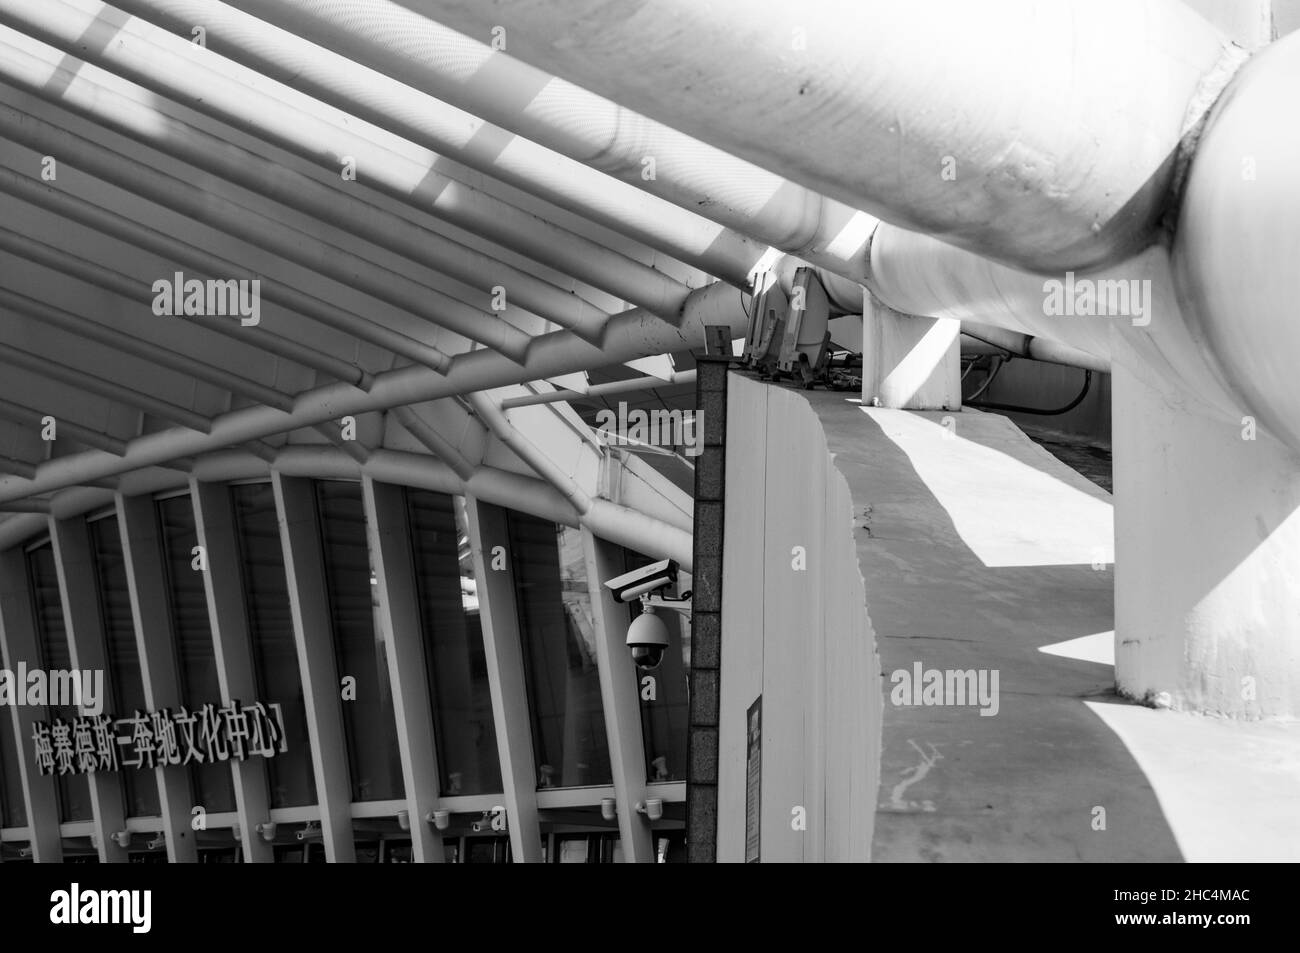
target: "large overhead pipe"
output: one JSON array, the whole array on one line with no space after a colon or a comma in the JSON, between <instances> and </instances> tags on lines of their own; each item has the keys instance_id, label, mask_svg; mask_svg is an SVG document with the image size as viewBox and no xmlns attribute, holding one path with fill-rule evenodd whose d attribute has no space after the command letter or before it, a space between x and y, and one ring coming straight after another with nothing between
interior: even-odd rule
<instances>
[{"instance_id":1,"label":"large overhead pipe","mask_svg":"<svg viewBox=\"0 0 1300 953\"><path fill-rule=\"evenodd\" d=\"M1207 110L1241 59L1219 31L1178 0L987 0L928 0L924 2L808 0L794 10L782 0L660 0L571 0L558 12L550 0L404 0L402 4L485 43L504 36L507 53L617 101L820 192L908 229L924 232L1021 268L1046 271L1100 267L1130 256L1153 240L1175 176L1181 142Z\"/></svg>"},{"instance_id":2,"label":"large overhead pipe","mask_svg":"<svg viewBox=\"0 0 1300 953\"><path fill-rule=\"evenodd\" d=\"M1150 390L1146 372L1152 361L1145 338L1134 332L1117 337L1112 380L1116 550L1115 611L1117 687L1122 693L1173 708L1245 719L1300 717L1300 374L1300 337L1296 307L1300 290L1300 129L1295 120L1300 77L1300 35L1292 34L1264 49L1237 73L1206 121L1186 179L1171 251L1175 305L1199 351L1215 363L1240 407L1232 417L1213 419Z\"/></svg>"},{"instance_id":3,"label":"large overhead pipe","mask_svg":"<svg viewBox=\"0 0 1300 953\"><path fill-rule=\"evenodd\" d=\"M865 277L865 242L875 219L797 184L500 52L388 0L235 0L232 4L528 139L544 145L604 173L855 282Z\"/></svg>"},{"instance_id":4,"label":"large overhead pipe","mask_svg":"<svg viewBox=\"0 0 1300 953\"><path fill-rule=\"evenodd\" d=\"M116 7L143 19L187 34L194 23L204 25L210 50L476 170L599 223L730 283L746 285L750 271L766 251L766 246L692 212L655 197L527 139L515 135L385 75L214 0L115 0Z\"/></svg>"},{"instance_id":5,"label":"large overhead pipe","mask_svg":"<svg viewBox=\"0 0 1300 953\"><path fill-rule=\"evenodd\" d=\"M736 306L736 289L720 282L692 292L675 324L670 324L639 308L611 317L599 348L567 332L555 332L533 339L524 366L488 348L455 355L445 376L414 365L377 374L369 391L363 394L350 385L330 385L299 395L290 415L264 407L243 408L217 417L209 434L173 429L132 439L125 454L117 456L96 450L44 462L33 481L0 476L0 502L28 497L270 435L335 419L345 414L357 414L566 374L655 354L703 347L706 325L724 325L732 338L742 335L747 319L744 311Z\"/></svg>"},{"instance_id":6,"label":"large overhead pipe","mask_svg":"<svg viewBox=\"0 0 1300 953\"><path fill-rule=\"evenodd\" d=\"M939 240L882 223L876 230L871 245L872 290L889 306L909 314L960 319L962 323L990 325L1082 352L1110 366L1116 332L1131 330L1131 344L1142 356L1141 374L1151 385L1179 403L1191 402L1220 417L1240 416L1241 405L1218 364L1180 313L1166 250L1157 246L1116 265L1098 270L1035 275L989 260Z\"/></svg>"},{"instance_id":7,"label":"large overhead pipe","mask_svg":"<svg viewBox=\"0 0 1300 953\"><path fill-rule=\"evenodd\" d=\"M970 349L970 353L989 354L1008 354L1040 362L1057 364L1105 373L1110 371L1109 360L1040 337L1009 331L999 327L964 321L961 325L961 332L978 344ZM968 348L963 344L962 353L968 353Z\"/></svg>"},{"instance_id":8,"label":"large overhead pipe","mask_svg":"<svg viewBox=\"0 0 1300 953\"><path fill-rule=\"evenodd\" d=\"M1265 426L1300 452L1300 332L1296 308L1300 298L1300 125L1296 121L1300 82L1300 35L1291 34L1261 52L1238 73L1210 116L1202 134L1187 179L1172 248L1172 263L1179 301L1190 324L1216 358L1238 395Z\"/></svg>"},{"instance_id":9,"label":"large overhead pipe","mask_svg":"<svg viewBox=\"0 0 1300 953\"><path fill-rule=\"evenodd\" d=\"M358 184L375 188L438 217L665 317L677 312L688 288L653 268L542 219L444 174L439 156L241 66L211 55L192 43L89 0L11 0L0 7L0 22L75 56L82 56L159 94L272 143L329 170L341 173L351 160Z\"/></svg>"}]
</instances>

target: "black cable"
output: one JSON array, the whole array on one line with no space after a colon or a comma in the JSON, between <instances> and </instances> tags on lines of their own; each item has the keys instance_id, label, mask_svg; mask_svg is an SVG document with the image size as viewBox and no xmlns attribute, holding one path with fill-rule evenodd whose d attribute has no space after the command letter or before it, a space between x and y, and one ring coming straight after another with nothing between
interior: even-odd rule
<instances>
[{"instance_id":1,"label":"black cable","mask_svg":"<svg viewBox=\"0 0 1300 953\"><path fill-rule=\"evenodd\" d=\"M1005 360L998 356L994 356L990 359L997 362L991 369L983 382L963 403L974 406L973 401L986 391L1003 367L1009 362L1009 358Z\"/></svg>"},{"instance_id":2,"label":"black cable","mask_svg":"<svg viewBox=\"0 0 1300 953\"><path fill-rule=\"evenodd\" d=\"M1082 388L1078 395L1068 404L1058 409L1047 409L1033 408L989 402L966 402L967 406L979 408L1037 415L1050 416L1063 414L1073 409L1081 403L1089 392L1092 375L1092 370L1085 370L1085 376Z\"/></svg>"}]
</instances>

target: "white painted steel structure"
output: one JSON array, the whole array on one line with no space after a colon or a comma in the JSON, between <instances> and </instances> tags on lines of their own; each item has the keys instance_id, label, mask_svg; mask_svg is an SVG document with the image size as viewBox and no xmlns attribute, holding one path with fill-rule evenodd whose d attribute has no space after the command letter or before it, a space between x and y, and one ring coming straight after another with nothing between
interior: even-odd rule
<instances>
[{"instance_id":1,"label":"white painted steel structure","mask_svg":"<svg viewBox=\"0 0 1300 953\"><path fill-rule=\"evenodd\" d=\"M144 605L158 588L143 500L173 490L190 494L201 538L228 545L232 516L214 488L245 479L274 484L287 566L312 557L298 520L310 478L360 482L383 613L400 633L410 557L390 542L399 518L392 487L423 487L468 498L503 778L501 795L447 800L429 792L428 700L406 671L414 648L398 642L390 653L407 796L390 811L485 810L504 798L515 857L537 860L537 811L615 799L628 860L651 851L633 806L647 791L635 713L611 681L626 661L608 599L591 592L614 782L609 788L536 792L514 612L508 586L483 572L482 534L512 508L581 529L593 584L620 545L691 566L691 499L638 456L608 448L554 391L617 394L627 383L573 388L574 376L703 346L705 324L743 335L753 274L771 269L787 290L795 267L813 265L839 312L858 313L868 292L899 318L958 319L1025 354L1117 373L1135 405L1176 419L1153 436L1117 409L1118 615L1120 687L1137 695L1167 690L1179 706L1245 717L1300 715L1299 590L1291 501L1300 499L1300 385L1296 385L1300 136L1292 119L1300 37L1249 54L1178 0L803 3L753 2L589 2L438 0L0 0L0 593L0 642L6 663L34 655L22 546L47 535L55 541L73 652L94 653L94 620L76 576L89 512L114 507L127 544L141 657L156 659L161 630ZM251 860L270 859L255 830L263 821L318 821L329 858L351 860L351 805L329 708L311 712L320 803L312 811L270 812L256 771L235 774L239 810L225 819ZM94 834L102 860L124 859L109 835L120 828L166 832L169 857L183 861L184 784L168 776L160 818L126 818L108 790L97 792L94 824L59 825L48 780L23 770L29 828L0 833L57 859L61 837ZM1226 502L1194 471L1175 500L1143 480L1139 457L1164 438L1174 459L1193 464L1245 417L1258 418L1267 440L1250 497ZM1044 310L1045 280L1138 282L1149 293L1147 323L1053 316ZM260 314L157 314L155 283L192 278L260 282ZM205 583L224 693L248 692L234 583L217 571ZM1217 510L1240 561L1217 575L1184 567L1186 549L1215 539L1171 534L1184 508ZM323 611L310 583L291 586L303 683L331 695L311 620ZM1227 686L1251 672L1266 680L1254 707L1235 703ZM934 374L938 359L890 385L903 405ZM149 698L174 698L174 676L147 664ZM412 840L416 859L438 859L438 833L425 825ZM31 718L20 712L0 726L26 738ZM1158 606L1140 593L1153 579L1168 588Z\"/></svg>"}]
</instances>

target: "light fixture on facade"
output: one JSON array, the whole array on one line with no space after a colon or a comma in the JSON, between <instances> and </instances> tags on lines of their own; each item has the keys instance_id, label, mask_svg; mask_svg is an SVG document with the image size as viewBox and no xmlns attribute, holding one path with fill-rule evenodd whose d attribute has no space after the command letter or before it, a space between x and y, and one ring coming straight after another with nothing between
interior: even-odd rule
<instances>
[{"instance_id":1,"label":"light fixture on facade","mask_svg":"<svg viewBox=\"0 0 1300 953\"><path fill-rule=\"evenodd\" d=\"M605 820L610 821L614 820L617 816L617 806L615 798L601 798L601 815Z\"/></svg>"},{"instance_id":2,"label":"light fixture on facade","mask_svg":"<svg viewBox=\"0 0 1300 953\"><path fill-rule=\"evenodd\" d=\"M653 797L655 798L648 798L643 802L638 802L635 807L638 813L644 814L649 821L657 821L661 819L663 815L663 802L661 798Z\"/></svg>"}]
</instances>

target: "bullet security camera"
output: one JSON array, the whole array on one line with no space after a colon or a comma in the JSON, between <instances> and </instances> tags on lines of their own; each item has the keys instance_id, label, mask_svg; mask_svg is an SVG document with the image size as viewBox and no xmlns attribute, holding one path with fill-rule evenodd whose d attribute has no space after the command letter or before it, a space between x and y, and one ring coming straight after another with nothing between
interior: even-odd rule
<instances>
[{"instance_id":1,"label":"bullet security camera","mask_svg":"<svg viewBox=\"0 0 1300 953\"><path fill-rule=\"evenodd\" d=\"M642 568L633 570L604 583L621 602L629 603L643 595L664 589L676 582L678 567L674 560L666 559Z\"/></svg>"}]
</instances>

